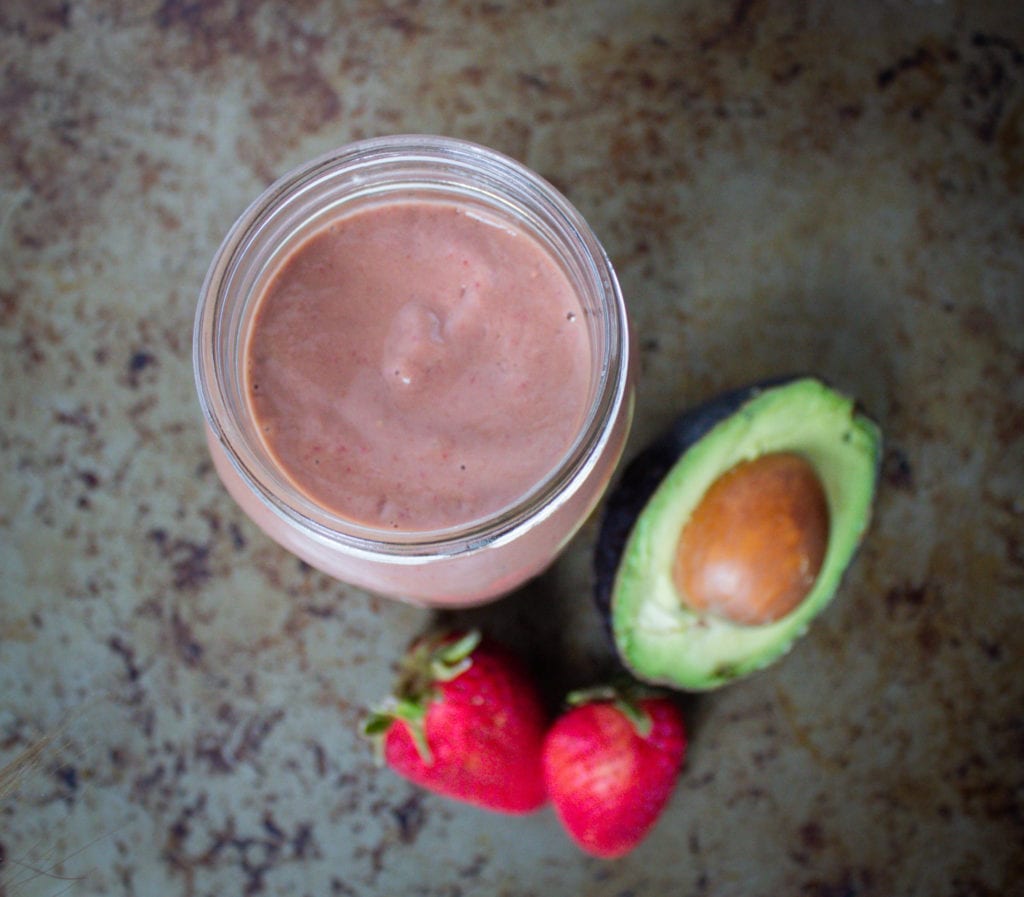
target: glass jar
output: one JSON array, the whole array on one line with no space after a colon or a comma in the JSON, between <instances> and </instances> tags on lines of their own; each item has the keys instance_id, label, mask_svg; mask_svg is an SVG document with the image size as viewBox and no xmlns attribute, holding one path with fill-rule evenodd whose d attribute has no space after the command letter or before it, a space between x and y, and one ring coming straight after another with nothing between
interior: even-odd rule
<instances>
[{"instance_id":1,"label":"glass jar","mask_svg":"<svg viewBox=\"0 0 1024 897\"><path fill-rule=\"evenodd\" d=\"M213 462L230 495L266 534L312 566L336 578L381 595L430 606L462 606L482 603L506 594L545 569L556 558L599 502L621 455L631 420L633 398L627 313L614 271L598 240L579 213L550 184L520 164L492 150L460 140L428 136L395 136L357 142L309 162L272 184L238 219L215 255L201 291L195 324L193 354L197 387ZM333 220L367 204L406 198L435 199L477 207L536 239L559 264L577 293L590 341L591 366L587 412L569 450L536 484L510 505L482 519L426 532L377 529L344 517L313 500L288 477L262 439L246 395L245 350L260 295L292 251Z\"/></svg>"}]
</instances>

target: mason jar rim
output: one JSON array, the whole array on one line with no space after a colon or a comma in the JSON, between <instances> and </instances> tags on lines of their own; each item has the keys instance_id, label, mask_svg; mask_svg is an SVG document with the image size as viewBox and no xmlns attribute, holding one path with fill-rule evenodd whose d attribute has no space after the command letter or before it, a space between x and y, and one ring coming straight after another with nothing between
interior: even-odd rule
<instances>
[{"instance_id":1,"label":"mason jar rim","mask_svg":"<svg viewBox=\"0 0 1024 897\"><path fill-rule=\"evenodd\" d=\"M202 286L193 329L193 366L199 400L209 433L218 441L238 476L272 514L321 543L359 556L416 562L428 556L451 556L506 542L553 512L583 483L602 451L628 390L629 338L625 304L613 267L595 234L576 208L547 180L514 159L488 147L456 138L414 134L371 138L347 144L300 165L273 181L239 216L216 251ZM224 365L218 351L231 296L229 289L261 233L290 207L331 180L345 175L349 187L314 216L295 214L294 229L375 191L396 194L414 184L444 193L465 189L486 205L509 214L513 186L521 193L518 203L531 202L561 228L557 236L588 261L592 279L580 301L597 300L605 335L597 383L583 424L569 451L543 480L509 506L493 514L443 529L396 532L362 525L320 506L277 471L266 449L244 433L226 393ZM408 178L413 169L433 174L426 183ZM467 176L484 183L484 189L465 186ZM251 288L243 302L257 302L259 292ZM406 179L385 177L406 170ZM263 268L272 267L273 251Z\"/></svg>"}]
</instances>

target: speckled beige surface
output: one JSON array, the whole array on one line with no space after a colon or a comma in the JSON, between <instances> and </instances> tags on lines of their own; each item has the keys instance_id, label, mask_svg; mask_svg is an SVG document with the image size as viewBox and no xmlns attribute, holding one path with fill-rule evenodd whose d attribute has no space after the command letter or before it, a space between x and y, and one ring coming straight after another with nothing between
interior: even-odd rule
<instances>
[{"instance_id":1,"label":"speckled beige surface","mask_svg":"<svg viewBox=\"0 0 1024 897\"><path fill-rule=\"evenodd\" d=\"M47 734L54 738L0 801L0 895L493 895L809 895L813 897L1024 894L1024 10L1014 2L728 3L506 2L285 3L7 0L0 20L0 764ZM514 155L558 184L587 216L617 265L637 328L643 369L631 453L686 405L769 374L810 369L858 396L883 425L889 440L875 524L837 600L796 650L767 673L687 704L693 740L685 773L662 824L633 856L609 865L575 852L549 812L508 821L424 795L376 766L356 731L363 710L386 692L397 652L432 616L349 589L302 567L248 524L219 486L205 454L189 359L195 297L212 252L233 219L269 180L308 157L359 136L423 130L474 139ZM551 695L596 676L610 657L588 596L592 523L552 571L520 595L466 616L502 633L544 671Z\"/></svg>"}]
</instances>

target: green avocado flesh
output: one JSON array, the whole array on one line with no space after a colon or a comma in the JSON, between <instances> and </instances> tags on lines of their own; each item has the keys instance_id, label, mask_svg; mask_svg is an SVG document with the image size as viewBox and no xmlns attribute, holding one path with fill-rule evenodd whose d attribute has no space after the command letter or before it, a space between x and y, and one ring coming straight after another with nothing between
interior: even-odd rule
<instances>
[{"instance_id":1,"label":"green avocado flesh","mask_svg":"<svg viewBox=\"0 0 1024 897\"><path fill-rule=\"evenodd\" d=\"M869 419L855 411L853 401L813 379L799 379L758 392L686 450L674 464L638 516L631 531L616 574L611 597L611 623L616 646L625 665L641 680L690 691L709 690L762 668L786 653L833 597L870 521L881 452L881 430ZM738 463L781 450L797 453L813 464L825 491L830 517L829 542L816 583L800 605L783 618L767 625L743 625L690 610L677 592L672 573L679 537L690 515L712 483Z\"/></svg>"}]
</instances>

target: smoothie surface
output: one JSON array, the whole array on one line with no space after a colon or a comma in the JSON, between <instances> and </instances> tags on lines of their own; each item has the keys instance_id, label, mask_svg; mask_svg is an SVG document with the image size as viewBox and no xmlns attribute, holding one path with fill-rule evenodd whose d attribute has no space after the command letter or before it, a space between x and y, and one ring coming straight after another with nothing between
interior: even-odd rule
<instances>
[{"instance_id":1,"label":"smoothie surface","mask_svg":"<svg viewBox=\"0 0 1024 897\"><path fill-rule=\"evenodd\" d=\"M590 398L590 341L580 301L561 266L535 238L471 207L443 200L390 200L335 219L296 248L273 275L257 304L246 348L246 385L251 409L267 449L301 492L341 517L371 528L421 532L463 524L501 510L525 494L563 459L583 424Z\"/></svg>"}]
</instances>

